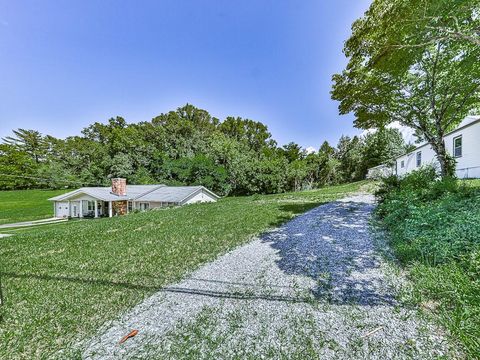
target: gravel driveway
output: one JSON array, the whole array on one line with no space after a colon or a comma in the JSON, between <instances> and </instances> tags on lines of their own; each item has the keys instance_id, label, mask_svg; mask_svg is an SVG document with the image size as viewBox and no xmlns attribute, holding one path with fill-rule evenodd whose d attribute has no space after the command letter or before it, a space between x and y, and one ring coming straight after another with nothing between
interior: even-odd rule
<instances>
[{"instance_id":1,"label":"gravel driveway","mask_svg":"<svg viewBox=\"0 0 480 360\"><path fill-rule=\"evenodd\" d=\"M318 207L294 219L282 226L200 268L183 281L165 288L137 306L118 320L105 326L84 349L83 357L88 358L234 359L238 358L307 359L313 358L330 359L431 359L444 355L449 358L455 357L441 331L418 315L417 311L406 308L395 300L394 290L402 280L392 272L377 252L368 227L368 221L374 207L371 195L358 195ZM119 339L134 329L138 329L138 335L119 346Z\"/></svg>"}]
</instances>

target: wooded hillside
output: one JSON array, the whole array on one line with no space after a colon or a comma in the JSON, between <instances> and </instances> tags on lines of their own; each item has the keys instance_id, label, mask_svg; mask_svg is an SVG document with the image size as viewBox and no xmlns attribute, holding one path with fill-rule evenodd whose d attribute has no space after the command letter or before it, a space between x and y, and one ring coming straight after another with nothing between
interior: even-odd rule
<instances>
[{"instance_id":1,"label":"wooded hillside","mask_svg":"<svg viewBox=\"0 0 480 360\"><path fill-rule=\"evenodd\" d=\"M5 138L0 146L0 189L55 188L108 185L110 177L125 177L130 184L164 183L171 184L203 185L222 195L242 195L256 193L276 193L292 191L363 179L368 168L381 164L404 151L406 147L398 130L386 129L360 137L341 136L336 148L324 141L317 153L309 153L293 142L280 147L270 134L266 125L255 121L238 117L228 117L222 121L212 116L206 111L188 104L176 110L161 114L150 121L129 124L121 117L112 118L105 124L97 122L84 129L81 135L60 139L31 130L19 129L13 131L13 135Z\"/></svg>"}]
</instances>

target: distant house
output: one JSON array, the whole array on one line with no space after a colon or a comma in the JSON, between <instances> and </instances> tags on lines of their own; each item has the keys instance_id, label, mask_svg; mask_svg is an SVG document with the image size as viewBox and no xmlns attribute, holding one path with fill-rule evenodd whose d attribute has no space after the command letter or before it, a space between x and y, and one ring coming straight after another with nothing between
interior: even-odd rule
<instances>
[{"instance_id":1,"label":"distant house","mask_svg":"<svg viewBox=\"0 0 480 360\"><path fill-rule=\"evenodd\" d=\"M469 116L463 120L457 128L445 135L444 139L447 151L451 155L456 159L456 174L458 178L480 178L480 116ZM386 165L381 165L378 167L369 169L367 178L374 178L383 175L395 174L398 176L403 176L425 165L432 165L438 168L439 165L434 151L428 143L424 143L419 146L413 151L398 157L393 162L393 168Z\"/></svg>"},{"instance_id":2,"label":"distant house","mask_svg":"<svg viewBox=\"0 0 480 360\"><path fill-rule=\"evenodd\" d=\"M48 199L54 203L54 216L62 218L67 217L79 218L86 217L100 217L107 216L122 215L135 210L145 211L151 209L177 205L182 205L203 202L215 202L219 197L211 191L202 186L177 186L155 185L127 185L126 179L118 178L113 178L111 187L85 187Z\"/></svg>"},{"instance_id":3,"label":"distant house","mask_svg":"<svg viewBox=\"0 0 480 360\"><path fill-rule=\"evenodd\" d=\"M394 174L394 168L386 164L382 164L375 167L368 169L368 171L366 177L368 179L379 179L390 176Z\"/></svg>"}]
</instances>

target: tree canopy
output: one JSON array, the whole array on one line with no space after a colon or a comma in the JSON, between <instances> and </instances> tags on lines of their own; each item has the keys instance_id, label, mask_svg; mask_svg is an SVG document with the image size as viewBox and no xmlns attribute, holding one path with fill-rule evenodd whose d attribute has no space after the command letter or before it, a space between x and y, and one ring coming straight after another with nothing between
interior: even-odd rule
<instances>
[{"instance_id":1,"label":"tree canopy","mask_svg":"<svg viewBox=\"0 0 480 360\"><path fill-rule=\"evenodd\" d=\"M419 140L426 140L436 152L443 176L453 173L452 161L447 154L443 140L445 134L459 124L468 114L478 109L480 98L480 15L479 0L375 0L365 15L353 24L351 37L346 42L344 52L349 61L344 71L333 76L332 98L341 102L339 108L341 115L352 112L356 115L355 125L360 128L382 128L393 121L414 129Z\"/></svg>"},{"instance_id":2,"label":"tree canopy","mask_svg":"<svg viewBox=\"0 0 480 360\"><path fill-rule=\"evenodd\" d=\"M325 185L363 179L369 167L379 165L404 149L403 139L397 130L390 130L353 138L343 137L336 148L325 142L318 152L309 154L299 145L293 142L281 147L273 140L266 125L256 121L239 117L228 117L222 121L212 116L206 111L188 104L178 109L162 114L149 121L130 123L120 117L110 119L105 123L96 122L84 129L81 135L60 139L31 130L15 130L13 136L5 138L0 147L0 189L17 189L39 187L51 188L108 185L110 177L125 177L130 184L164 183L175 185L203 185L222 195L241 195L257 193L274 193L314 188ZM390 136L396 139L391 143Z\"/></svg>"}]
</instances>

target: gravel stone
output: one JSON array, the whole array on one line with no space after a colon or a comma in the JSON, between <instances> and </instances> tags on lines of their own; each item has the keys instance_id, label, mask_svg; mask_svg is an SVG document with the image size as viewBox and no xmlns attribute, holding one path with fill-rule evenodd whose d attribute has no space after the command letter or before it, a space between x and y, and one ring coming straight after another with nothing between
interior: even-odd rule
<instances>
[{"instance_id":1,"label":"gravel stone","mask_svg":"<svg viewBox=\"0 0 480 360\"><path fill-rule=\"evenodd\" d=\"M368 223L375 205L373 195L361 194L320 206L259 237L193 272L184 281L167 287L150 297L117 320L107 324L84 346L83 357L89 359L156 358L227 359L259 358L383 359L431 359L441 357L455 358L459 355L451 348L442 330L430 323L416 310L405 307L395 298L395 289L405 281L398 274L394 276L380 254ZM140 334L120 345L118 340L133 329L138 329Z\"/></svg>"}]
</instances>

